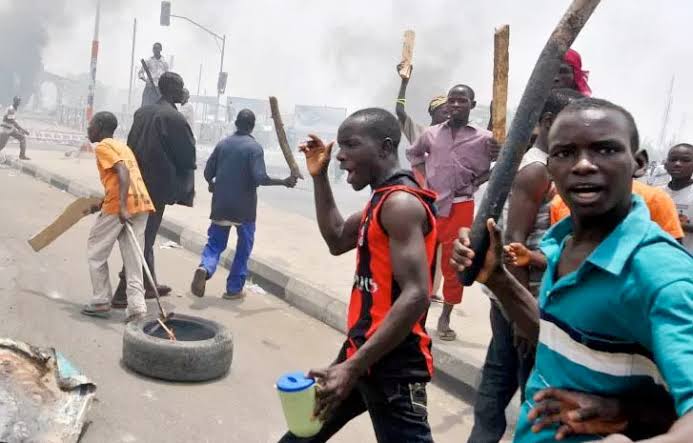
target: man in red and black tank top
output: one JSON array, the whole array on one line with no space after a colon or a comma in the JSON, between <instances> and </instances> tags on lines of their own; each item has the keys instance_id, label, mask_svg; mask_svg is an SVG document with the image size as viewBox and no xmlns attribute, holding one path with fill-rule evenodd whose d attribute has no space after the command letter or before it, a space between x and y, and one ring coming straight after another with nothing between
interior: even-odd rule
<instances>
[{"instance_id":1,"label":"man in red and black tank top","mask_svg":"<svg viewBox=\"0 0 693 443\"><path fill-rule=\"evenodd\" d=\"M336 360L329 368L309 372L320 384L316 412L325 422L320 432L314 437L302 439L287 433L279 442L325 442L348 422L368 410L378 442L405 442L428 443L433 441L427 418L426 384L432 376L431 340L425 328L434 268L436 233L434 206L435 194L420 188L411 173L400 170L397 149L401 135L397 119L385 109L370 108L355 112L343 122L338 131L339 152L336 157L342 169L348 172L347 180L357 191L368 186L374 191L364 211L343 219L336 206L327 175L333 142L326 145L316 135L301 146L314 182L317 217L320 230L332 254L337 255L357 249L357 264L349 307L347 338Z\"/></svg>"}]
</instances>

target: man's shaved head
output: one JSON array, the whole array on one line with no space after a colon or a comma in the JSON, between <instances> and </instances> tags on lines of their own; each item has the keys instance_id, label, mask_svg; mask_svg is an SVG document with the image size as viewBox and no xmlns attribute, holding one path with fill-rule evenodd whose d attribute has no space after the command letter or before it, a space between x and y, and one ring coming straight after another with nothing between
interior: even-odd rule
<instances>
[{"instance_id":1,"label":"man's shaved head","mask_svg":"<svg viewBox=\"0 0 693 443\"><path fill-rule=\"evenodd\" d=\"M470 86L462 84L459 84L454 86L449 90L448 96L454 93L461 93L465 95L472 100L476 99L475 98L475 92Z\"/></svg>"},{"instance_id":2,"label":"man's shaved head","mask_svg":"<svg viewBox=\"0 0 693 443\"><path fill-rule=\"evenodd\" d=\"M118 124L118 121L116 117L113 113L105 111L95 113L93 120L98 124L99 124L103 131L108 133L113 134L117 128Z\"/></svg>"},{"instance_id":3,"label":"man's shaved head","mask_svg":"<svg viewBox=\"0 0 693 443\"><path fill-rule=\"evenodd\" d=\"M389 138L396 149L399 144L401 139L401 131L398 120L393 114L386 110L381 108L367 108L357 111L352 114L343 122L341 126L354 122L359 122L363 124L363 129L367 135L377 142L381 142L387 138Z\"/></svg>"},{"instance_id":4,"label":"man's shaved head","mask_svg":"<svg viewBox=\"0 0 693 443\"><path fill-rule=\"evenodd\" d=\"M572 102L563 109L562 113L575 112L579 112L585 110L609 110L614 111L622 115L627 122L630 129L630 140L632 152L638 152L640 145L640 141L638 129L632 114L624 108L609 101L591 97L586 97Z\"/></svg>"},{"instance_id":5,"label":"man's shaved head","mask_svg":"<svg viewBox=\"0 0 693 443\"><path fill-rule=\"evenodd\" d=\"M242 109L236 116L235 124L238 131L249 133L253 131L255 124L256 119L255 115L252 110L246 109Z\"/></svg>"}]
</instances>

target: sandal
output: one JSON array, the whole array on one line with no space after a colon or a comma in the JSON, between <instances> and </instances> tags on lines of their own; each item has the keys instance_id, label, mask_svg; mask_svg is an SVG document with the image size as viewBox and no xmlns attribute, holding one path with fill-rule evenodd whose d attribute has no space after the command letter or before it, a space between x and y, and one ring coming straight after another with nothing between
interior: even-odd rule
<instances>
[{"instance_id":1,"label":"sandal","mask_svg":"<svg viewBox=\"0 0 693 443\"><path fill-rule=\"evenodd\" d=\"M107 318L110 314L111 308L109 303L95 304L90 303L86 305L82 308L81 313L84 315L96 317Z\"/></svg>"},{"instance_id":2,"label":"sandal","mask_svg":"<svg viewBox=\"0 0 693 443\"><path fill-rule=\"evenodd\" d=\"M442 341L452 341L456 340L456 333L453 329L448 329L444 331L438 331L438 338Z\"/></svg>"}]
</instances>

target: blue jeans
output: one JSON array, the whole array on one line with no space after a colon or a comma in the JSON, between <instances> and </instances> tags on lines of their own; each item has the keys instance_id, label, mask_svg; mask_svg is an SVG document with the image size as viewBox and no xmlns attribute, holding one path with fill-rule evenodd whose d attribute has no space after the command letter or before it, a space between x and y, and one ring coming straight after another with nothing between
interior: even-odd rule
<instances>
[{"instance_id":1,"label":"blue jeans","mask_svg":"<svg viewBox=\"0 0 693 443\"><path fill-rule=\"evenodd\" d=\"M237 236L237 241L234 259L228 276L226 289L228 293L233 294L241 292L245 284L248 273L248 261L251 254L254 242L255 228L255 222L241 224L236 226ZM230 230L231 226L220 226L212 223L208 230L208 240L202 254L200 267L205 268L207 275L207 279L210 279L216 271L221 255L227 247Z\"/></svg>"},{"instance_id":2,"label":"blue jeans","mask_svg":"<svg viewBox=\"0 0 693 443\"><path fill-rule=\"evenodd\" d=\"M524 395L524 388L534 363L534 352L522 354L515 346L512 324L506 320L498 307L492 301L490 315L492 337L483 367L481 380L478 388L474 406L474 425L467 443L498 443L504 434L507 426L505 410L519 387Z\"/></svg>"},{"instance_id":3,"label":"blue jeans","mask_svg":"<svg viewBox=\"0 0 693 443\"><path fill-rule=\"evenodd\" d=\"M325 443L345 425L354 418L368 411L374 428L377 443L433 443L430 427L428 421L426 383L407 383L381 380L377 381L363 378L359 381L351 393L333 412L317 435L309 438L299 438L289 432L280 439L278 443Z\"/></svg>"}]
</instances>

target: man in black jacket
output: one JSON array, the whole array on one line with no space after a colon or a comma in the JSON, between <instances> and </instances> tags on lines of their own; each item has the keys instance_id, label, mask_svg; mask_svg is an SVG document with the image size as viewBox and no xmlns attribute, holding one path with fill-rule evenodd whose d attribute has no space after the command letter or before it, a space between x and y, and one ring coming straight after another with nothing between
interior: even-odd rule
<instances>
[{"instance_id":1,"label":"man in black jacket","mask_svg":"<svg viewBox=\"0 0 693 443\"><path fill-rule=\"evenodd\" d=\"M235 123L237 130L234 134L224 139L216 146L205 167L204 175L213 193L211 216L211 224L208 231L208 241L203 251L200 265L195 272L191 288L192 293L200 297L204 295L206 282L215 272L221 255L226 248L231 226L235 226L238 236L234 259L227 281L227 289L222 298L233 300L243 297L243 289L248 271L247 263L251 253L254 241L257 201L257 187L282 185L291 188L296 185L296 178L292 176L282 179L268 177L265 167L263 149L251 135L255 124L255 114L246 108L238 113Z\"/></svg>"},{"instance_id":2,"label":"man in black jacket","mask_svg":"<svg viewBox=\"0 0 693 443\"><path fill-rule=\"evenodd\" d=\"M148 190L156 211L149 216L145 232L144 255L156 283L153 247L167 205L179 204L192 207L194 197L194 171L196 167L195 140L191 130L184 117L177 109L175 103L182 103L184 83L180 75L172 72L167 72L161 75L158 83L161 99L155 104L142 107L136 111L128 138L127 143L134 153L139 165L145 185ZM127 306L122 278L112 303L114 309ZM166 295L171 291L171 287L156 284L160 295ZM147 288L146 298L152 298L154 294L152 288Z\"/></svg>"}]
</instances>

